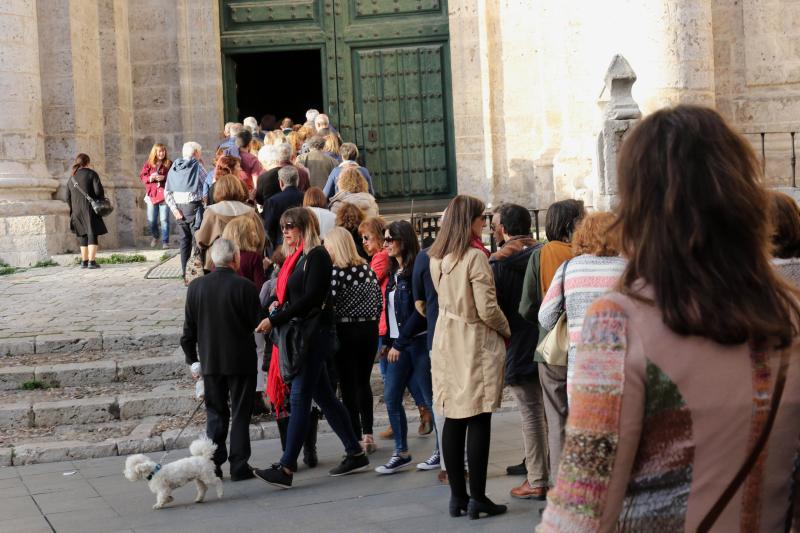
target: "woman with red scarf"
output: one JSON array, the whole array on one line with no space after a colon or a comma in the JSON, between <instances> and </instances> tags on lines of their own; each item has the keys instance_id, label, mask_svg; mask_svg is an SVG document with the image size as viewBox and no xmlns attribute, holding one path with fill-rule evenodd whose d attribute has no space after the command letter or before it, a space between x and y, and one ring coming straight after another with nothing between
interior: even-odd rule
<instances>
[{"instance_id":1,"label":"woman with red scarf","mask_svg":"<svg viewBox=\"0 0 800 533\"><path fill-rule=\"evenodd\" d=\"M328 297L333 264L329 255L320 242L318 221L311 210L300 207L287 210L280 219L280 227L284 240L283 246L287 257L278 277L276 291L277 301L270 305L271 316L260 323L256 331L268 333L272 328L285 325L293 318L304 318L315 312L323 313L318 328L311 337L308 356L302 369L292 380L289 401L291 413L284 452L279 462L266 469L254 470L255 477L280 488L291 488L293 474L297 469L297 459L304 442L310 420L312 400L318 404L329 424L345 446L346 456L340 465L330 471L330 476L340 476L364 470L369 466L369 461L357 439L344 406L335 396L325 366L333 351L334 314L329 307L322 309ZM274 347L268 374L267 392L273 405L283 406L286 387L280 377L278 349Z\"/></svg>"}]
</instances>

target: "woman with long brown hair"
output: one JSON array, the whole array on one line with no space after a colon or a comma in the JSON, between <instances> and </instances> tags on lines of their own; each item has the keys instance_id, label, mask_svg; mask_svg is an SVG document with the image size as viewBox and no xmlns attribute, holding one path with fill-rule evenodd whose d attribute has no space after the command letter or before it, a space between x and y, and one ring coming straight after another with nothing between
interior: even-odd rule
<instances>
[{"instance_id":1,"label":"woman with long brown hair","mask_svg":"<svg viewBox=\"0 0 800 533\"><path fill-rule=\"evenodd\" d=\"M146 194L144 198L147 208L147 220L152 238L150 244L151 248L157 245L159 237L158 227L160 219L161 229L161 240L163 248L168 248L170 227L169 220L169 209L164 200L164 188L168 171L172 164L167 155L167 149L164 144L156 143L152 147L149 155L140 172L140 179L146 188Z\"/></svg>"},{"instance_id":2,"label":"woman with long brown hair","mask_svg":"<svg viewBox=\"0 0 800 533\"><path fill-rule=\"evenodd\" d=\"M436 240L429 250L431 279L438 295L439 313L434 334L431 359L435 411L443 413L445 417L442 439L442 450L451 488L450 515L456 518L466 511L474 520L482 513L493 515L504 513L507 507L492 503L485 493L491 431L491 413L500 406L506 353L504 340L510 337L509 323L498 305L493 276L486 251L481 242L485 205L477 198L460 194L450 202ZM464 471L464 453L465 441L469 466L469 495L467 491Z\"/></svg>"},{"instance_id":3,"label":"woman with long brown hair","mask_svg":"<svg viewBox=\"0 0 800 533\"><path fill-rule=\"evenodd\" d=\"M70 228L78 238L81 256L81 268L97 269L96 255L98 247L98 236L106 234L107 229L101 216L95 213L89 200L86 196L96 200L104 198L104 190L98 174L90 166L90 157L86 154L81 153L76 156L75 162L72 167L72 173L67 183L67 203L70 209Z\"/></svg>"},{"instance_id":4,"label":"woman with long brown hair","mask_svg":"<svg viewBox=\"0 0 800 533\"><path fill-rule=\"evenodd\" d=\"M798 293L779 277L771 265L767 194L761 183L760 166L749 143L731 129L714 109L684 105L651 114L629 133L619 155L619 222L623 255L629 259L617 290L601 297L588 309L577 353L566 439L555 489L550 492L540 531L710 531L784 531L791 527L792 477L798 475L798 421L800 417L800 365L797 341L800 316Z\"/></svg>"}]
</instances>

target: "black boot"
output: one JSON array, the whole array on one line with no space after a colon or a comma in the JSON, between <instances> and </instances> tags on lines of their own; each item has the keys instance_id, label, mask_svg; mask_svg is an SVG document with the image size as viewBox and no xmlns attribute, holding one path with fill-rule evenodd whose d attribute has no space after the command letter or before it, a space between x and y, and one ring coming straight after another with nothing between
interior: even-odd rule
<instances>
[{"instance_id":1,"label":"black boot","mask_svg":"<svg viewBox=\"0 0 800 533\"><path fill-rule=\"evenodd\" d=\"M312 408L308 429L303 448L303 462L310 468L315 468L318 464L318 459L316 446L319 417L319 412L316 408Z\"/></svg>"},{"instance_id":2,"label":"black boot","mask_svg":"<svg viewBox=\"0 0 800 533\"><path fill-rule=\"evenodd\" d=\"M289 421L289 417L285 417L276 419L276 423L278 427L282 450L283 451L285 450Z\"/></svg>"}]
</instances>

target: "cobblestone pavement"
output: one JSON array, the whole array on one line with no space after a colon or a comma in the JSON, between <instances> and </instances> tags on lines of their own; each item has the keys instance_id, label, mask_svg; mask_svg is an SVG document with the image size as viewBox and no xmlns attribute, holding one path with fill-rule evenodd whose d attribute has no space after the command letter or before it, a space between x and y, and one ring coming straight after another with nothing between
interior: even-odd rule
<instances>
[{"instance_id":1,"label":"cobblestone pavement","mask_svg":"<svg viewBox=\"0 0 800 533\"><path fill-rule=\"evenodd\" d=\"M144 279L145 273L156 264L154 262L120 265L104 265L98 270L82 269L76 266L65 266L29 269L15 274L0 277L0 347L14 343L18 353L26 353L26 343L33 344L36 337L45 335L80 336L138 336L152 333L175 332L182 326L185 289L179 279L154 280Z\"/></svg>"},{"instance_id":2,"label":"cobblestone pavement","mask_svg":"<svg viewBox=\"0 0 800 533\"><path fill-rule=\"evenodd\" d=\"M174 491L175 501L163 510L153 511L154 498L143 481L131 483L122 476L125 457L119 457L0 468L0 531L29 532L87 533L120 531L133 532L206 533L224 531L251 532L376 532L465 531L488 532L531 532L539 520L543 502L513 499L507 494L510 489L522 482L522 478L503 475L505 466L518 463L522 455L519 413L503 413L494 416L487 493L495 502L509 504L509 512L502 516L471 521L467 517L450 518L447 512L449 489L437 482L436 472L422 472L411 469L389 476L380 476L371 471L338 478L327 477L327 471L339 462L342 448L334 434L319 435L320 465L311 471L302 465L291 490L280 491L257 480L231 483L225 466L224 497L219 501L211 490L204 504L193 504L194 488L191 484ZM280 442L273 439L253 443L252 465L266 467L280 456ZM418 437L413 430L408 439L415 462L427 458L433 443L432 437ZM371 459L373 468L388 458L392 444L384 439ZM187 454L183 450L171 453L168 462ZM153 458L160 459L161 453L152 453Z\"/></svg>"}]
</instances>

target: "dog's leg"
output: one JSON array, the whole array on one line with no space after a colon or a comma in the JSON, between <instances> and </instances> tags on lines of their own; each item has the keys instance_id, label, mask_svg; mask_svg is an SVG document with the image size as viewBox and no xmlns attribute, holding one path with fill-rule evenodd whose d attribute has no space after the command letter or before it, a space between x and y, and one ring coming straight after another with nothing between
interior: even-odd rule
<instances>
[{"instance_id":1,"label":"dog's leg","mask_svg":"<svg viewBox=\"0 0 800 533\"><path fill-rule=\"evenodd\" d=\"M157 501L153 508L154 509L161 509L167 504L173 501L173 498L168 490L158 492L157 497Z\"/></svg>"},{"instance_id":2,"label":"dog's leg","mask_svg":"<svg viewBox=\"0 0 800 533\"><path fill-rule=\"evenodd\" d=\"M195 503L199 503L203 502L208 488L206 484L199 478L195 480L197 488L197 495L195 499Z\"/></svg>"},{"instance_id":3,"label":"dog's leg","mask_svg":"<svg viewBox=\"0 0 800 533\"><path fill-rule=\"evenodd\" d=\"M214 480L216 484L216 492L219 500L223 497L223 484L222 480L214 476Z\"/></svg>"}]
</instances>

